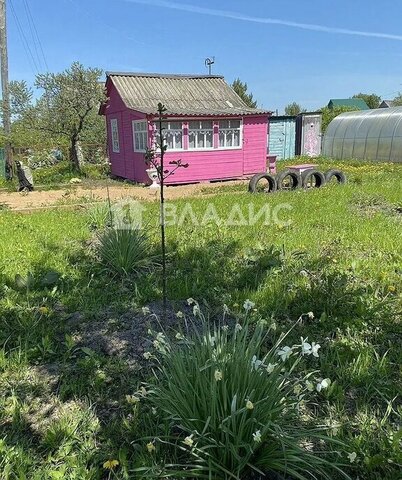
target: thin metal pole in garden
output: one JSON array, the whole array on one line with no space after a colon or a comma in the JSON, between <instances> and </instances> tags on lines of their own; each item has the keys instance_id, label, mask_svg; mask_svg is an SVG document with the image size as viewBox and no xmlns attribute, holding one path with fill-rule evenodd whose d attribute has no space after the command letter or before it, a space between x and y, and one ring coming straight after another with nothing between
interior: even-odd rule
<instances>
[{"instance_id":1,"label":"thin metal pole in garden","mask_svg":"<svg viewBox=\"0 0 402 480\"><path fill-rule=\"evenodd\" d=\"M166 109L160 102L158 105L159 123L160 155L160 167L159 165L160 173L159 177L160 185L160 217L161 237L162 259L162 284L163 306L163 320L166 320L167 306L167 290L166 267L166 255L165 232L165 212L164 189L164 159L165 147L163 133L163 113Z\"/></svg>"}]
</instances>

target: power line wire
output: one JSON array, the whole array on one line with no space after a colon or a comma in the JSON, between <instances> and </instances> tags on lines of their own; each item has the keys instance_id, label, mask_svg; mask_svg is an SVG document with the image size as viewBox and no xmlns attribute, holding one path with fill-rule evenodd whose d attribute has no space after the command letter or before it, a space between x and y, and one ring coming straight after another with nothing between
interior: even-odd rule
<instances>
[{"instance_id":1,"label":"power line wire","mask_svg":"<svg viewBox=\"0 0 402 480\"><path fill-rule=\"evenodd\" d=\"M39 61L39 55L36 46L35 38L36 38L43 60L44 65L47 71L49 71L49 69L44 51L35 23L29 4L27 0L23 0L24 5L30 28L32 37L34 40L35 48L37 55Z\"/></svg>"},{"instance_id":2,"label":"power line wire","mask_svg":"<svg viewBox=\"0 0 402 480\"><path fill-rule=\"evenodd\" d=\"M35 59L30 48L29 44L25 35L17 14L13 4L12 0L9 0L10 7L20 35L22 43L28 58L36 71L36 73L39 73L39 69Z\"/></svg>"},{"instance_id":3,"label":"power line wire","mask_svg":"<svg viewBox=\"0 0 402 480\"><path fill-rule=\"evenodd\" d=\"M37 61L39 66L42 67L42 62L39 56L39 52L37 42L34 34L33 27L31 23L25 3L24 4L28 27L30 31L33 48L35 52Z\"/></svg>"}]
</instances>

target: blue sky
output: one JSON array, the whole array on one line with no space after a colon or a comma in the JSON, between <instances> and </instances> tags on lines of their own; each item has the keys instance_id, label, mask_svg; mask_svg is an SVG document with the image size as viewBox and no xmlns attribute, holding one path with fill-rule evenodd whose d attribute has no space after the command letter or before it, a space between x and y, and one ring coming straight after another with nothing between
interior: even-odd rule
<instances>
[{"instance_id":1,"label":"blue sky","mask_svg":"<svg viewBox=\"0 0 402 480\"><path fill-rule=\"evenodd\" d=\"M321 107L331 98L348 97L361 91L378 93L384 98L393 98L402 88L402 2L398 0L279 0L222 0L218 2L209 0L36 0L8 0L9 62L11 79L24 79L32 84L36 71L46 71L46 63L50 71L61 71L77 59L87 66L96 66L109 71L134 71L172 73L206 73L204 59L209 56L217 57L213 72L224 76L230 83L236 76L247 82L260 106L281 112L286 104L296 101L309 110ZM28 19L28 4L41 45L36 41L35 31Z\"/></svg>"}]
</instances>

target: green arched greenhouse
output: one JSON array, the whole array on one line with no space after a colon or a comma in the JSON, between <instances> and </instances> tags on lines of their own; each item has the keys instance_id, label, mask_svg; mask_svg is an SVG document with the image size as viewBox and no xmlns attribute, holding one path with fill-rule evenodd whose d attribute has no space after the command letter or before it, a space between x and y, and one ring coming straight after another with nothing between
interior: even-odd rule
<instances>
[{"instance_id":1,"label":"green arched greenhouse","mask_svg":"<svg viewBox=\"0 0 402 480\"><path fill-rule=\"evenodd\" d=\"M332 120L328 127L323 139L323 155L337 159L354 159L393 162L402 162L402 107L395 107L343 113Z\"/></svg>"}]
</instances>

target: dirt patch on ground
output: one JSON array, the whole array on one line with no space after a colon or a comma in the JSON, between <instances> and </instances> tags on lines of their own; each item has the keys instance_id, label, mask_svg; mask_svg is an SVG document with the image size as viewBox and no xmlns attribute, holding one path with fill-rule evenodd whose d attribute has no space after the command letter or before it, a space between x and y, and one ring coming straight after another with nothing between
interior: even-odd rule
<instances>
[{"instance_id":1,"label":"dirt patch on ground","mask_svg":"<svg viewBox=\"0 0 402 480\"><path fill-rule=\"evenodd\" d=\"M135 311L129 311L118 317L107 315L99 321L93 322L81 322L81 317L78 312L70 317L66 322L67 328L72 334L78 348L88 348L103 355L117 357L123 360L132 367L140 365L144 362L144 353L153 349L152 342L154 338L147 332L151 330L157 332L163 331L173 338L178 331L191 330L200 321L193 316L192 307L184 303L180 306L180 310L189 323L177 316L178 309L168 308L166 317L163 322L163 329L161 325L162 309L159 301L148 305L149 312Z\"/></svg>"},{"instance_id":2,"label":"dirt patch on ground","mask_svg":"<svg viewBox=\"0 0 402 480\"><path fill-rule=\"evenodd\" d=\"M123 184L119 185L113 184L107 189L104 183L103 185L79 186L73 186L58 190L36 191L27 193L11 192L0 192L0 205L4 208L20 211L32 211L52 207L62 208L63 207L70 207L75 204L79 205L85 203L106 200L109 196L112 201L119 200L123 198L132 198L136 200L147 201L154 201L158 200L159 190L145 187ZM239 186L240 190L244 184L244 191L246 191L247 186L247 181L241 180L233 181L213 183L203 183L188 185L170 186L166 187L166 198L171 200L187 197L201 196L207 194L212 194L222 187Z\"/></svg>"},{"instance_id":3,"label":"dirt patch on ground","mask_svg":"<svg viewBox=\"0 0 402 480\"><path fill-rule=\"evenodd\" d=\"M358 195L353 199L353 203L355 208L361 215L368 217L372 217L378 214L383 214L391 217L395 217L400 221L402 218L402 203L401 205L389 203L386 199L379 195Z\"/></svg>"}]
</instances>

